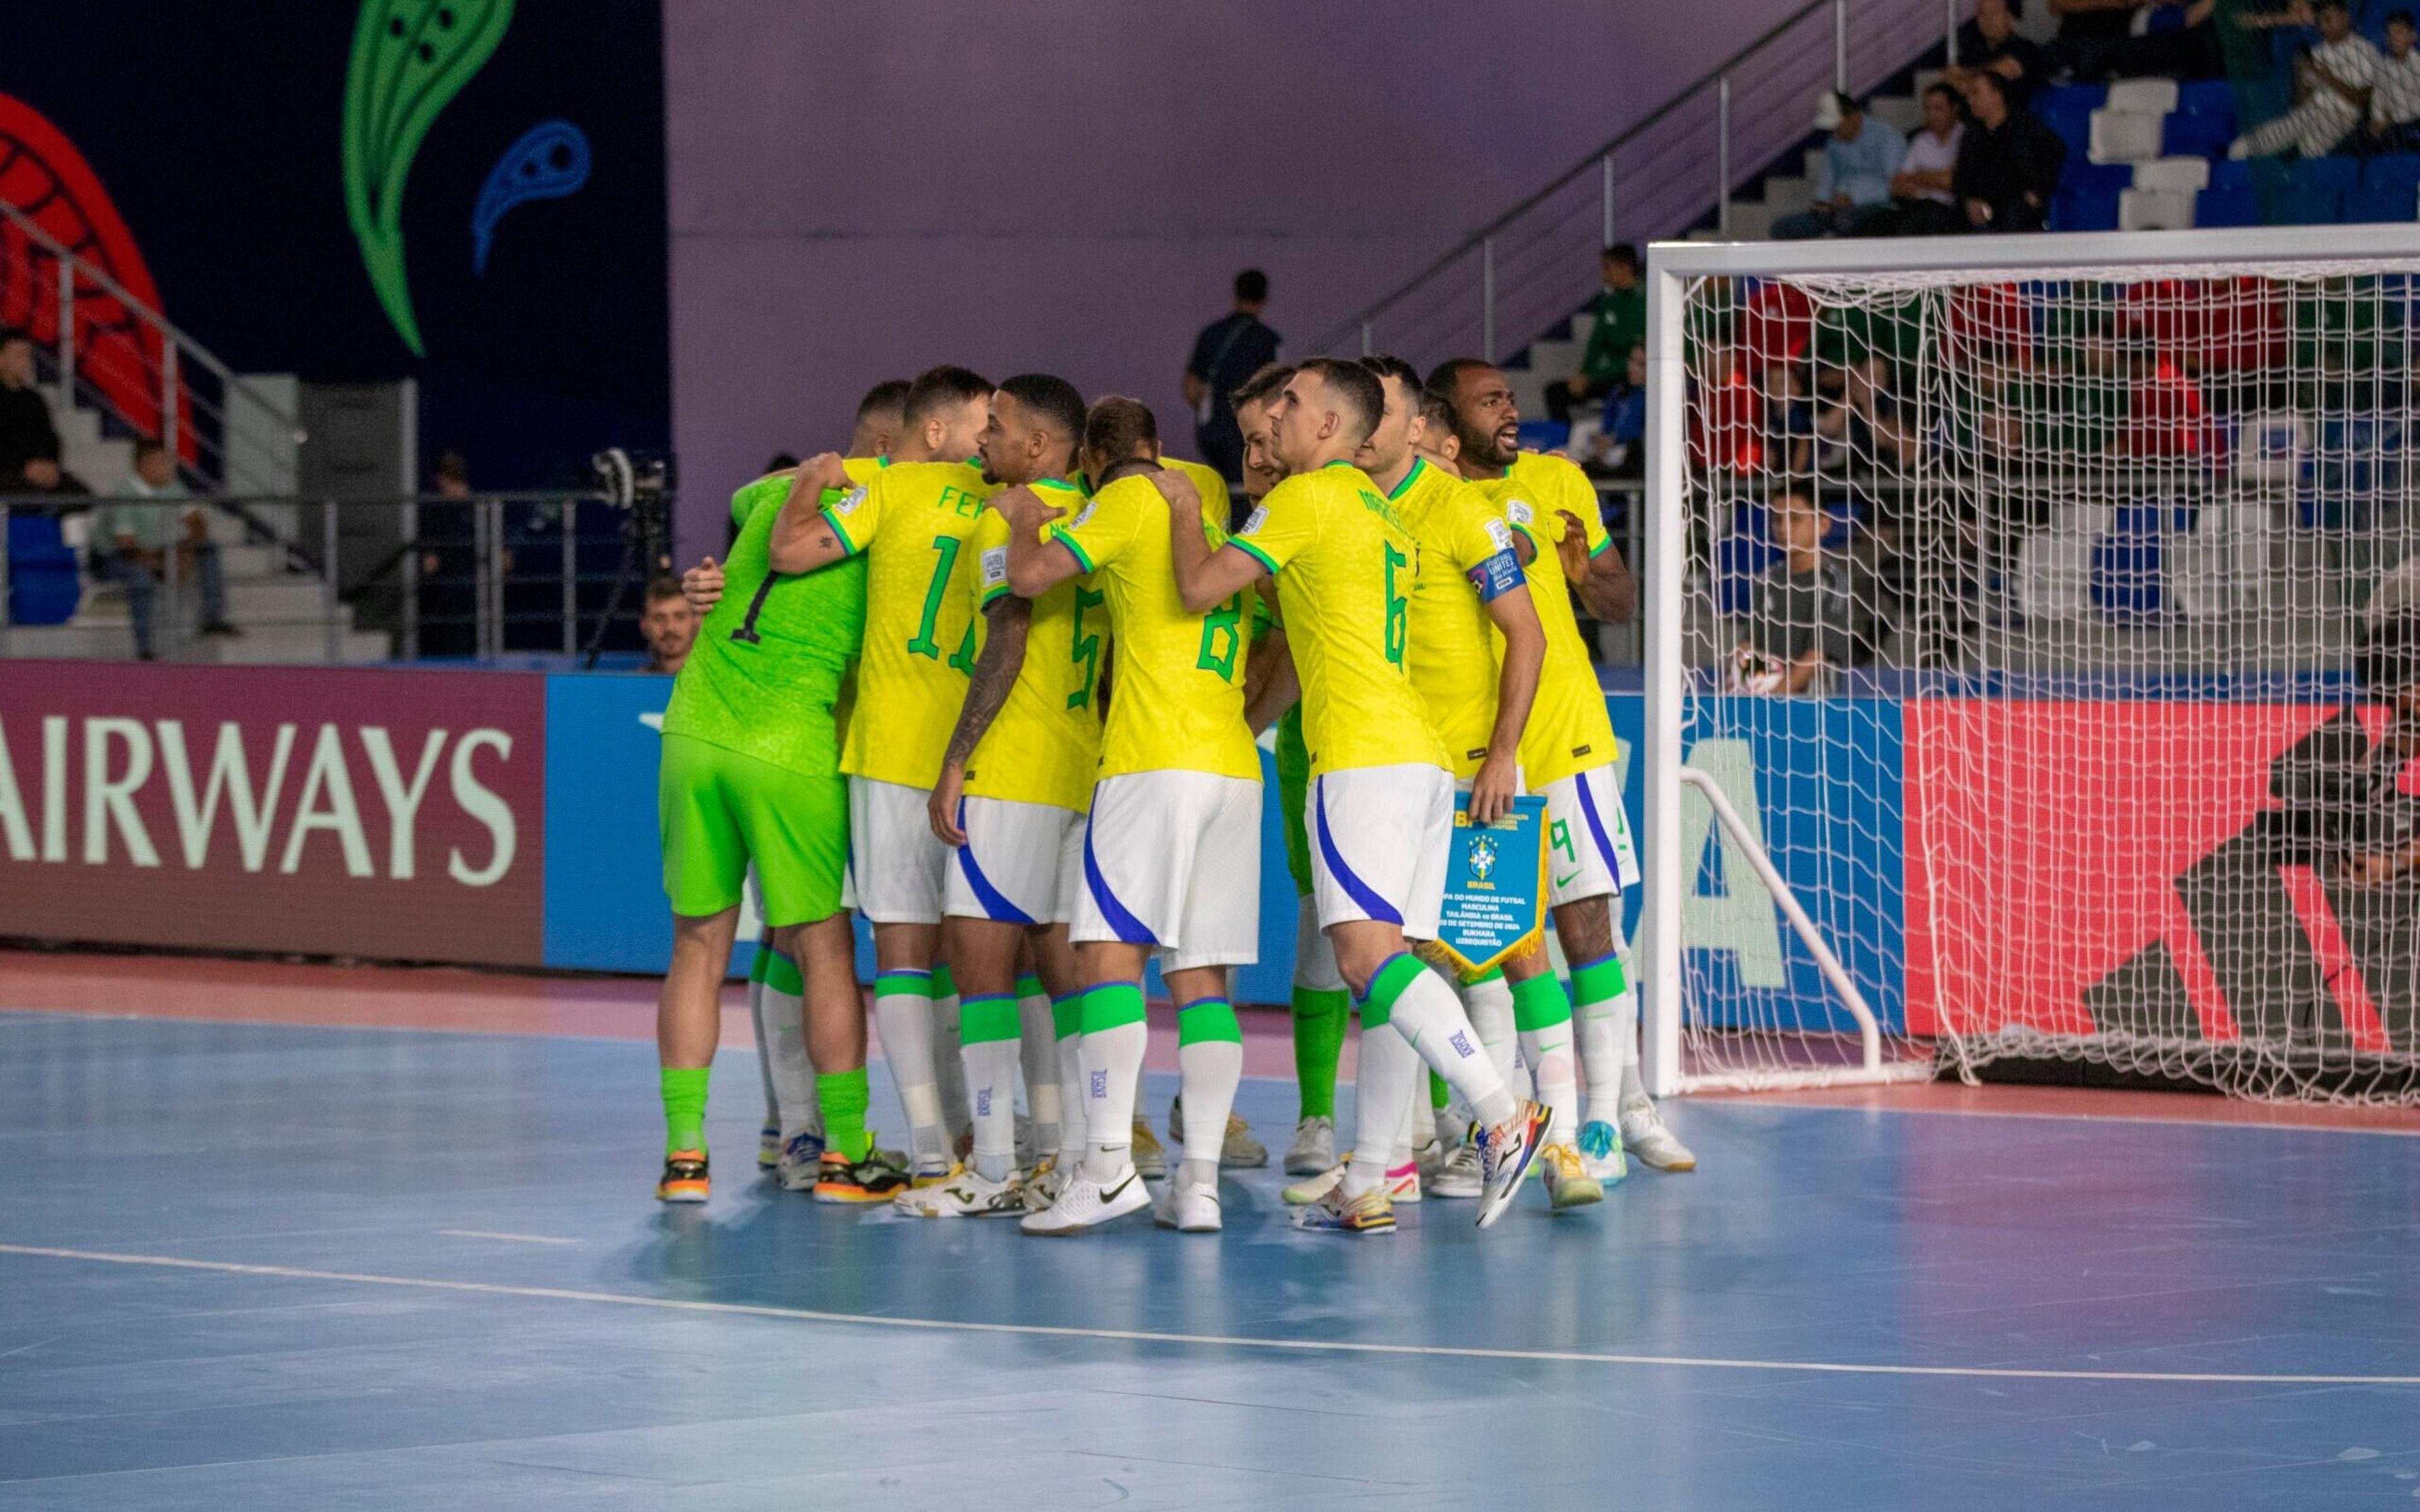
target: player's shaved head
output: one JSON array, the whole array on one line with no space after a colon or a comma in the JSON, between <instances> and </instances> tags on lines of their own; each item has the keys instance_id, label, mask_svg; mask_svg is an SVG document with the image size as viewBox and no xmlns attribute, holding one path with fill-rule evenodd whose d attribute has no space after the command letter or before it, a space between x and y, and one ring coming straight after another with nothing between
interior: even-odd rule
<instances>
[{"instance_id":1,"label":"player's shaved head","mask_svg":"<svg viewBox=\"0 0 2420 1512\"><path fill-rule=\"evenodd\" d=\"M1315 357L1301 363L1274 406L1271 419L1277 459L1290 472L1305 472L1334 460L1350 460L1378 424L1384 413L1384 393L1377 378L1357 362Z\"/></svg>"},{"instance_id":2,"label":"player's shaved head","mask_svg":"<svg viewBox=\"0 0 2420 1512\"><path fill-rule=\"evenodd\" d=\"M926 370L912 381L903 402L903 434L900 452L905 460L963 459L973 455L976 441L986 421L994 384L967 368L946 364Z\"/></svg>"},{"instance_id":3,"label":"player's shaved head","mask_svg":"<svg viewBox=\"0 0 2420 1512\"><path fill-rule=\"evenodd\" d=\"M905 428L906 401L911 385L905 378L879 382L867 391L857 409L850 445L846 455L861 457L885 456L894 450Z\"/></svg>"},{"instance_id":4,"label":"player's shaved head","mask_svg":"<svg viewBox=\"0 0 2420 1512\"><path fill-rule=\"evenodd\" d=\"M1463 358L1447 361L1432 370L1426 388L1450 407L1454 432L1466 476L1476 470L1484 475L1493 475L1509 467L1518 454L1519 412L1508 381L1494 365L1479 359Z\"/></svg>"},{"instance_id":5,"label":"player's shaved head","mask_svg":"<svg viewBox=\"0 0 2420 1512\"><path fill-rule=\"evenodd\" d=\"M1063 477L1073 469L1075 454L1083 438L1087 414L1079 392L1063 378L1046 374L1023 374L1005 380L992 396L988 419L978 444L986 481L1018 486L1049 477Z\"/></svg>"},{"instance_id":6,"label":"player's shaved head","mask_svg":"<svg viewBox=\"0 0 2420 1512\"><path fill-rule=\"evenodd\" d=\"M1123 395L1106 395L1093 404L1085 418L1082 453L1083 467L1098 487L1111 481L1111 471L1125 464L1137 461L1156 462L1161 453L1155 413L1141 400Z\"/></svg>"}]
</instances>

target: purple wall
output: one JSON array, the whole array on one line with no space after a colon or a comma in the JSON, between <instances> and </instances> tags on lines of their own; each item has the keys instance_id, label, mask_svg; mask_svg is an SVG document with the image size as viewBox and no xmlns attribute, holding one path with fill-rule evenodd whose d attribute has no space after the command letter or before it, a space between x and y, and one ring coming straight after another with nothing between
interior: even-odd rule
<instances>
[{"instance_id":1,"label":"purple wall","mask_svg":"<svg viewBox=\"0 0 2420 1512\"><path fill-rule=\"evenodd\" d=\"M1222 311L1233 270L1255 263L1272 274L1271 323L1298 344L1379 294L1785 15L1797 0L1691 0L1682 5L1532 0L1515 13L1481 6L1392 8L1335 0L1224 0L1216 4L1112 4L1095 0L896 0L881 6L799 6L792 0L665 0L675 436L685 477L685 551L719 544L721 499L780 448L803 453L843 441L855 399L872 380L954 360L997 378L1031 368L1059 372L1086 391L1140 393L1189 451L1176 381L1194 330Z\"/></svg>"}]
</instances>

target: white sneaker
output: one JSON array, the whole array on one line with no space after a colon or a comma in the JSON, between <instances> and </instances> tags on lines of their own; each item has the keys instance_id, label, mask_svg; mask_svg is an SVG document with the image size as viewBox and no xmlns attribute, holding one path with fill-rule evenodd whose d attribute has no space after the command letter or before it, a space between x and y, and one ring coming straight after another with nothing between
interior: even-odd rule
<instances>
[{"instance_id":1,"label":"white sneaker","mask_svg":"<svg viewBox=\"0 0 2420 1512\"><path fill-rule=\"evenodd\" d=\"M1158 1227L1194 1233L1218 1232L1222 1228L1221 1204L1216 1182L1188 1183L1180 1179L1167 1182L1155 1206L1155 1222Z\"/></svg>"},{"instance_id":2,"label":"white sneaker","mask_svg":"<svg viewBox=\"0 0 2420 1512\"><path fill-rule=\"evenodd\" d=\"M1045 1155L1027 1173L1024 1184L1026 1211L1038 1212L1047 1208L1055 1201L1063 1180L1055 1156Z\"/></svg>"},{"instance_id":3,"label":"white sneaker","mask_svg":"<svg viewBox=\"0 0 2420 1512\"><path fill-rule=\"evenodd\" d=\"M1061 1238L1078 1233L1150 1206L1151 1195L1140 1174L1130 1163L1116 1178L1104 1184L1077 1172L1070 1176L1055 1201L1047 1211L1027 1213L1019 1225L1024 1233Z\"/></svg>"},{"instance_id":4,"label":"white sneaker","mask_svg":"<svg viewBox=\"0 0 2420 1512\"><path fill-rule=\"evenodd\" d=\"M1326 1170L1284 1188L1281 1193L1282 1200L1290 1207L1303 1207L1319 1203L1340 1186L1352 1152L1346 1151L1342 1161ZM1422 1197L1422 1178L1416 1164L1407 1164L1388 1169L1384 1188L1391 1203L1418 1203Z\"/></svg>"},{"instance_id":5,"label":"white sneaker","mask_svg":"<svg viewBox=\"0 0 2420 1512\"><path fill-rule=\"evenodd\" d=\"M1450 1152L1435 1175L1426 1180L1426 1193L1440 1198L1468 1199L1480 1197L1483 1191L1480 1154L1476 1143L1466 1137Z\"/></svg>"},{"instance_id":6,"label":"white sneaker","mask_svg":"<svg viewBox=\"0 0 2420 1512\"><path fill-rule=\"evenodd\" d=\"M1536 1102L1525 1102L1503 1123L1480 1128L1477 1140L1481 1164L1482 1188L1477 1223L1481 1228L1488 1227L1500 1216L1529 1170L1551 1125L1551 1114Z\"/></svg>"},{"instance_id":7,"label":"white sneaker","mask_svg":"<svg viewBox=\"0 0 2420 1512\"><path fill-rule=\"evenodd\" d=\"M1221 1168L1259 1168L1267 1165L1268 1153L1264 1146L1251 1135L1247 1121L1231 1112L1227 1119L1218 1163ZM1184 1141L1181 1095L1171 1102L1169 1125L1171 1142L1181 1147Z\"/></svg>"},{"instance_id":8,"label":"white sneaker","mask_svg":"<svg viewBox=\"0 0 2420 1512\"><path fill-rule=\"evenodd\" d=\"M990 1181L975 1171L963 1169L949 1180L934 1186L903 1190L893 1199L893 1205L901 1211L919 1217L1000 1217L1019 1215L1026 1211L1024 1185L1021 1174L1013 1170L1005 1180Z\"/></svg>"},{"instance_id":9,"label":"white sneaker","mask_svg":"<svg viewBox=\"0 0 2420 1512\"><path fill-rule=\"evenodd\" d=\"M1697 1156L1666 1127L1659 1110L1652 1099L1641 1094L1621 1103L1619 1112L1619 1126L1623 1146L1643 1165L1659 1171L1684 1172L1697 1168Z\"/></svg>"},{"instance_id":10,"label":"white sneaker","mask_svg":"<svg viewBox=\"0 0 2420 1512\"><path fill-rule=\"evenodd\" d=\"M1283 1172L1290 1176L1311 1176L1318 1174L1336 1165L1333 1119L1323 1116L1303 1118L1297 1124L1294 1138L1283 1158Z\"/></svg>"},{"instance_id":11,"label":"white sneaker","mask_svg":"<svg viewBox=\"0 0 2420 1512\"><path fill-rule=\"evenodd\" d=\"M1600 1119L1583 1123L1579 1131L1576 1145L1586 1174L1599 1181L1601 1187L1617 1184L1626 1178L1627 1167L1622 1140L1615 1125Z\"/></svg>"},{"instance_id":12,"label":"white sneaker","mask_svg":"<svg viewBox=\"0 0 2420 1512\"><path fill-rule=\"evenodd\" d=\"M786 1142L780 1152L776 1168L779 1184L785 1190L795 1192L812 1192L819 1179L824 1142L820 1134L802 1132Z\"/></svg>"}]
</instances>

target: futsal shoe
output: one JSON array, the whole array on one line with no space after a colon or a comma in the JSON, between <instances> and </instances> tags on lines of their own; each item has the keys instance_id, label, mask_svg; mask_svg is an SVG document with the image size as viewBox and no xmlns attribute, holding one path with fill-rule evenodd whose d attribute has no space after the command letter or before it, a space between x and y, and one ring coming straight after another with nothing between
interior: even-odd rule
<instances>
[{"instance_id":1,"label":"futsal shoe","mask_svg":"<svg viewBox=\"0 0 2420 1512\"><path fill-rule=\"evenodd\" d=\"M1133 1119L1131 1131L1131 1159L1137 1172L1144 1178L1154 1180L1164 1178L1168 1172L1165 1150L1145 1119L1139 1115Z\"/></svg>"},{"instance_id":2,"label":"futsal shoe","mask_svg":"<svg viewBox=\"0 0 2420 1512\"><path fill-rule=\"evenodd\" d=\"M757 1165L761 1170L774 1170L778 1167L783 1146L780 1124L776 1121L769 1120L760 1128L760 1142L757 1154Z\"/></svg>"},{"instance_id":3,"label":"futsal shoe","mask_svg":"<svg viewBox=\"0 0 2420 1512\"><path fill-rule=\"evenodd\" d=\"M1249 1123L1231 1112L1227 1120L1219 1161L1221 1168L1259 1168L1267 1165L1268 1153L1264 1146L1250 1135ZM1181 1095L1171 1103L1170 1117L1170 1134L1171 1142L1182 1147L1183 1139Z\"/></svg>"},{"instance_id":4,"label":"futsal shoe","mask_svg":"<svg viewBox=\"0 0 2420 1512\"><path fill-rule=\"evenodd\" d=\"M1587 1173L1579 1151L1569 1143L1547 1145L1541 1152L1536 1165L1544 1170L1544 1180L1552 1210L1561 1211L1601 1203L1604 1196L1602 1183Z\"/></svg>"},{"instance_id":5,"label":"futsal shoe","mask_svg":"<svg viewBox=\"0 0 2420 1512\"><path fill-rule=\"evenodd\" d=\"M886 1202L908 1188L910 1179L894 1153L872 1149L863 1160L852 1164L842 1151L828 1148L821 1158L813 1197L817 1201L849 1206Z\"/></svg>"},{"instance_id":6,"label":"futsal shoe","mask_svg":"<svg viewBox=\"0 0 2420 1512\"><path fill-rule=\"evenodd\" d=\"M1280 1196L1288 1206L1299 1208L1316 1203L1340 1186L1352 1152L1347 1151L1342 1162L1316 1175L1284 1188ZM1422 1179L1416 1162L1389 1168L1384 1187L1391 1201L1416 1203L1421 1200Z\"/></svg>"},{"instance_id":7,"label":"futsal shoe","mask_svg":"<svg viewBox=\"0 0 2420 1512\"><path fill-rule=\"evenodd\" d=\"M1025 1208L1028 1212L1044 1211L1054 1202L1062 1182L1055 1155L1046 1154L1033 1163L1024 1180Z\"/></svg>"},{"instance_id":8,"label":"futsal shoe","mask_svg":"<svg viewBox=\"0 0 2420 1512\"><path fill-rule=\"evenodd\" d=\"M1450 1151L1433 1178L1427 1180L1425 1186L1429 1195L1447 1199L1473 1199L1481 1196L1484 1190L1478 1147L1473 1138L1466 1136Z\"/></svg>"},{"instance_id":9,"label":"futsal shoe","mask_svg":"<svg viewBox=\"0 0 2420 1512\"><path fill-rule=\"evenodd\" d=\"M1028 1213L1020 1222L1022 1232L1047 1237L1067 1237L1150 1206L1152 1198L1139 1171L1131 1165L1108 1183L1096 1181L1078 1171L1071 1174L1052 1205L1045 1211Z\"/></svg>"},{"instance_id":10,"label":"futsal shoe","mask_svg":"<svg viewBox=\"0 0 2420 1512\"><path fill-rule=\"evenodd\" d=\"M1598 1119L1583 1124L1577 1136L1577 1149L1588 1175L1596 1179L1602 1187L1615 1185L1626 1178L1627 1170L1623 1139L1616 1126Z\"/></svg>"},{"instance_id":11,"label":"futsal shoe","mask_svg":"<svg viewBox=\"0 0 2420 1512\"><path fill-rule=\"evenodd\" d=\"M959 1161L944 1156L917 1156L909 1172L910 1185L919 1188L933 1186L949 1180L961 1166Z\"/></svg>"},{"instance_id":12,"label":"futsal shoe","mask_svg":"<svg viewBox=\"0 0 2420 1512\"><path fill-rule=\"evenodd\" d=\"M1654 1102L1649 1096L1637 1095L1624 1101L1619 1108L1619 1126L1622 1143L1645 1165L1662 1172L1692 1172L1698 1165L1697 1156L1668 1129Z\"/></svg>"},{"instance_id":13,"label":"futsal shoe","mask_svg":"<svg viewBox=\"0 0 2420 1512\"><path fill-rule=\"evenodd\" d=\"M1180 1177L1167 1183L1154 1206L1156 1226L1191 1233L1216 1233L1222 1228L1222 1209L1216 1181L1188 1182Z\"/></svg>"},{"instance_id":14,"label":"futsal shoe","mask_svg":"<svg viewBox=\"0 0 2420 1512\"><path fill-rule=\"evenodd\" d=\"M777 1169L780 1185L786 1191L810 1193L819 1180L821 1161L825 1147L823 1137L817 1134L803 1132L789 1139L783 1148Z\"/></svg>"},{"instance_id":15,"label":"futsal shoe","mask_svg":"<svg viewBox=\"0 0 2420 1512\"><path fill-rule=\"evenodd\" d=\"M1312 1116L1299 1119L1293 1141L1283 1156L1283 1173L1290 1176L1311 1176L1325 1171L1336 1164L1333 1119L1323 1116Z\"/></svg>"},{"instance_id":16,"label":"futsal shoe","mask_svg":"<svg viewBox=\"0 0 2420 1512\"><path fill-rule=\"evenodd\" d=\"M1015 1170L1002 1180L991 1181L977 1172L961 1167L949 1180L934 1186L908 1190L894 1196L894 1206L902 1211L919 1217L1006 1217L1021 1215L1026 1210L1024 1181Z\"/></svg>"},{"instance_id":17,"label":"futsal shoe","mask_svg":"<svg viewBox=\"0 0 2420 1512\"><path fill-rule=\"evenodd\" d=\"M708 1200L710 1186L707 1155L702 1149L670 1151L665 1160L663 1173L656 1189L657 1199L668 1203L704 1203Z\"/></svg>"},{"instance_id":18,"label":"futsal shoe","mask_svg":"<svg viewBox=\"0 0 2420 1512\"><path fill-rule=\"evenodd\" d=\"M1503 1212L1528 1172L1550 1127L1551 1115L1544 1105L1532 1101L1521 1103L1512 1117L1499 1124L1481 1127L1478 1135L1482 1184L1477 1225L1481 1228L1492 1226Z\"/></svg>"},{"instance_id":19,"label":"futsal shoe","mask_svg":"<svg viewBox=\"0 0 2420 1512\"><path fill-rule=\"evenodd\" d=\"M1355 1198L1344 1198L1341 1184L1322 1196L1317 1201L1295 1210L1291 1220L1296 1230L1367 1235L1394 1232L1396 1226L1391 1201L1384 1185L1375 1186Z\"/></svg>"}]
</instances>

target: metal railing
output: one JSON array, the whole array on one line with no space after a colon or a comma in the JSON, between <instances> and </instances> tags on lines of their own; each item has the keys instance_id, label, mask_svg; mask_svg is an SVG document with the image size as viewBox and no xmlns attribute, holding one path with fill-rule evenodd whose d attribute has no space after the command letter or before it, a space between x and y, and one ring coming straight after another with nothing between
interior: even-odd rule
<instances>
[{"instance_id":1,"label":"metal railing","mask_svg":"<svg viewBox=\"0 0 2420 1512\"><path fill-rule=\"evenodd\" d=\"M1498 338L1509 332L1515 350L1575 313L1598 287L1594 254L1606 246L1674 235L1699 223L1713 193L1718 229L1729 234L1731 193L1769 164L1808 134L1815 100L1827 86L1859 94L1888 80L1940 45L1954 58L1957 28L1973 0L1809 0L1790 16L1383 296L1322 333L1308 349L1329 355L1390 351L1421 366L1475 351L1492 362L1510 354Z\"/></svg>"},{"instance_id":2,"label":"metal railing","mask_svg":"<svg viewBox=\"0 0 2420 1512\"><path fill-rule=\"evenodd\" d=\"M614 628L634 625L644 605L644 567L621 560L622 529L630 517L595 493L549 491L338 498L231 494L161 501L156 507L183 513L196 506L239 520L266 512L288 514L301 523L293 540L273 549L277 564L269 577L236 581L309 584L318 591L312 613L324 660L340 661L358 609L383 613L395 656L412 660L425 655L487 658L516 653L578 655L610 611ZM0 657L28 652L13 635L9 518L17 511L61 517L144 501L18 493L0 497ZM154 641L162 657L175 660L187 642L182 625L189 602L177 549L160 551ZM106 552L96 540L74 564L81 575ZM109 579L85 575L80 595ZM616 522L611 532L593 530L599 517ZM287 628L300 623L289 613L277 622Z\"/></svg>"}]
</instances>

